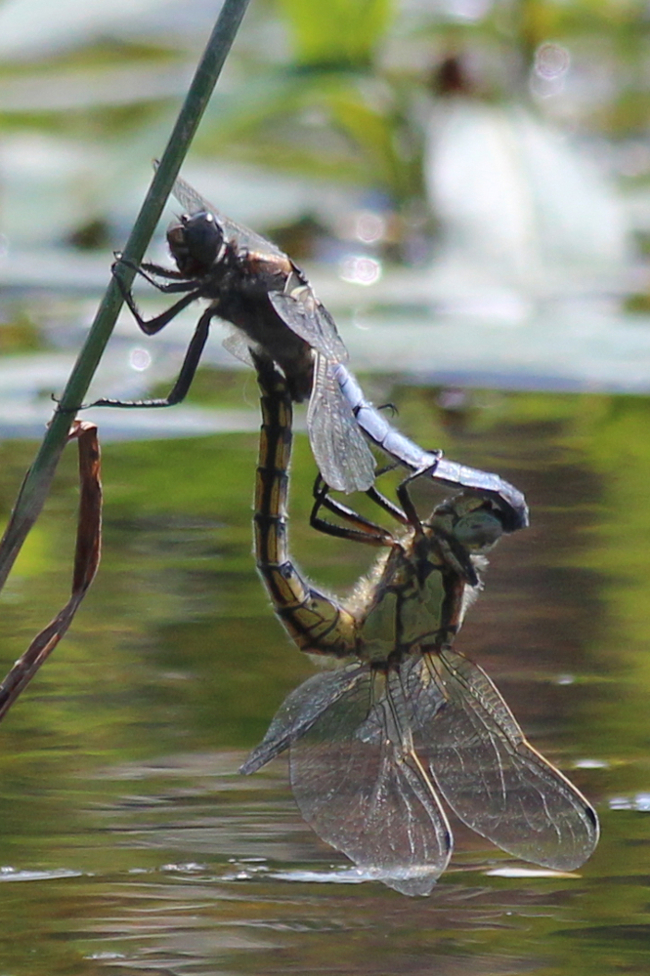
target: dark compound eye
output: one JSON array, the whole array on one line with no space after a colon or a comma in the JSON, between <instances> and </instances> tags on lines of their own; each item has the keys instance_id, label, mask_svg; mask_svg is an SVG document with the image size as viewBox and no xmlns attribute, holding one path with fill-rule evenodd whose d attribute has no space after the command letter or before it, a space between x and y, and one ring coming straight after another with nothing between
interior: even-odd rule
<instances>
[{"instance_id":1,"label":"dark compound eye","mask_svg":"<svg viewBox=\"0 0 650 976\"><path fill-rule=\"evenodd\" d=\"M224 239L222 229L211 213L207 212L202 212L183 219L185 227L185 239L188 252L195 261L208 267L216 260L222 247Z\"/></svg>"},{"instance_id":2,"label":"dark compound eye","mask_svg":"<svg viewBox=\"0 0 650 976\"><path fill-rule=\"evenodd\" d=\"M167 234L168 243L172 254L181 272L188 277L199 277L207 273L222 255L224 240L222 228L212 213L206 211L191 215L183 215L179 223L172 225Z\"/></svg>"}]
</instances>

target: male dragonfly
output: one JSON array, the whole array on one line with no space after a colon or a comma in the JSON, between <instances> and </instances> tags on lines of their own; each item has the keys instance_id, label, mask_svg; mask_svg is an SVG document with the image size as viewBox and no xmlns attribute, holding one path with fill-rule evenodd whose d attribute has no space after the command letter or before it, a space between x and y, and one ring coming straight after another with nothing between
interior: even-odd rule
<instances>
[{"instance_id":1,"label":"male dragonfly","mask_svg":"<svg viewBox=\"0 0 650 976\"><path fill-rule=\"evenodd\" d=\"M170 308L148 321L141 316L131 292L124 289L125 300L140 327L148 336L158 333L183 309L201 297L211 302L200 318L176 382L167 397L156 400L127 402L101 398L92 405L132 407L162 407L180 402L188 392L208 336L211 320L217 316L236 326L237 331L224 343L234 354L250 363L249 344L262 351L283 368L293 400L300 401L309 398L308 427L313 452L323 477L330 487L348 492L368 489L374 482L374 460L363 435L399 463L442 482L493 491L511 509L507 531L527 525L527 511L522 494L498 476L468 468L443 459L441 451L424 452L392 427L364 397L353 375L346 369L348 354L329 311L317 299L306 277L290 258L268 240L222 214L181 178L174 184L174 195L186 211L166 234L177 271L146 262L137 268L138 273L161 292L183 294ZM119 260L115 272L119 283Z\"/></svg>"},{"instance_id":2,"label":"male dragonfly","mask_svg":"<svg viewBox=\"0 0 650 976\"><path fill-rule=\"evenodd\" d=\"M516 857L558 870L574 870L591 855L600 833L595 810L568 779L529 745L507 704L484 671L452 648L466 608L480 588L478 571L503 530L501 510L492 497L466 491L438 505L427 522L418 519L405 482L398 492L403 512L372 489L381 505L409 527L400 539L330 498L324 485L317 489L312 521L314 527L388 549L348 603L339 603L311 585L292 562L288 549L286 508L291 441L292 404L286 382L269 362L258 361L263 417L256 485L255 539L258 568L280 619L301 650L340 659L339 669L313 675L286 698L262 742L240 769L251 774L288 748L292 788L303 817L324 840L347 855L364 873L407 895L427 895L449 862L453 841L442 798L466 825ZM335 525L318 515L323 507L351 524Z\"/></svg>"},{"instance_id":3,"label":"male dragonfly","mask_svg":"<svg viewBox=\"0 0 650 976\"><path fill-rule=\"evenodd\" d=\"M374 483L374 458L332 371L335 364L347 361L348 354L330 314L315 295L308 279L289 257L268 240L222 214L181 178L176 181L172 192L186 211L167 231L167 242L178 269L174 270L145 262L135 270L161 292L183 295L169 309L148 320L143 318L130 291L123 288L124 299L142 331L151 336L161 330L182 310L201 297L211 302L200 318L176 382L168 396L159 400L137 401L97 400L92 406L161 407L179 403L186 395L194 377L214 316L233 324L238 331L224 343L231 352L249 362L248 346L262 350L283 369L292 398L299 402L309 398L308 427L313 452L324 478L331 487L348 492L367 489ZM120 261L114 266L118 282Z\"/></svg>"},{"instance_id":4,"label":"male dragonfly","mask_svg":"<svg viewBox=\"0 0 650 976\"><path fill-rule=\"evenodd\" d=\"M462 465L445 458L440 450L425 451L389 423L383 415L364 396L355 376L340 362L333 369L333 373L339 384L342 393L352 410L359 426L368 440L394 461L409 469L414 476L426 476L448 486L461 487L492 499L499 509L504 531L511 532L529 526L528 508L524 496L519 490L496 474Z\"/></svg>"}]
</instances>

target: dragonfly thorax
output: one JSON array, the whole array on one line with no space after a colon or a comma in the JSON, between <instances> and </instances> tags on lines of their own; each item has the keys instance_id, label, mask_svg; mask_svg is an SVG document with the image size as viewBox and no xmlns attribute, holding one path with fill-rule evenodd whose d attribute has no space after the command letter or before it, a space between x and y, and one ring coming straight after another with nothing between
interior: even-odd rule
<instances>
[{"instance_id":1,"label":"dragonfly thorax","mask_svg":"<svg viewBox=\"0 0 650 976\"><path fill-rule=\"evenodd\" d=\"M423 644L431 645L446 641L450 625L454 628L460 614L463 585L461 581L456 594L456 581L445 570L446 564L434 538L419 537L420 546L415 540L395 544L383 566L383 571L368 586L366 604L359 615L359 657L376 665L388 664L402 659Z\"/></svg>"},{"instance_id":2,"label":"dragonfly thorax","mask_svg":"<svg viewBox=\"0 0 650 976\"><path fill-rule=\"evenodd\" d=\"M212 213L205 211L190 215L186 214L182 215L179 222L172 225L167 232L168 246L181 274L188 278L200 278L214 271L214 265L222 261L227 251L227 245L221 225Z\"/></svg>"}]
</instances>

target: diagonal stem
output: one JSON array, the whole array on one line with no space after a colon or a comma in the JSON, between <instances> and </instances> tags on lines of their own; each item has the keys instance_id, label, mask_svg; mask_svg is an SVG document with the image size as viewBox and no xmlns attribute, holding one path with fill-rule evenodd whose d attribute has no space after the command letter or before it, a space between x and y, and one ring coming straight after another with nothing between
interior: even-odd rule
<instances>
[{"instance_id":1,"label":"diagonal stem","mask_svg":"<svg viewBox=\"0 0 650 976\"><path fill-rule=\"evenodd\" d=\"M0 546L0 588L2 588L25 538L41 511L67 437L71 422L86 393L114 327L123 299L115 280L111 279L94 321L70 375L69 379L35 459L27 473ZM212 93L250 0L224 0L222 8L151 184L124 250L125 261L137 267L141 261ZM124 274L126 286L131 283L133 272Z\"/></svg>"}]
</instances>

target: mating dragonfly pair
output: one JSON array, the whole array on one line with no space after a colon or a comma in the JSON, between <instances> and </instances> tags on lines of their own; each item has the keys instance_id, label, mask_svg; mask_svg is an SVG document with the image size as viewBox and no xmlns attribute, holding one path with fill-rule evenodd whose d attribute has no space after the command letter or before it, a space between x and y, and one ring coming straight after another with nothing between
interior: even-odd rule
<instances>
[{"instance_id":1,"label":"mating dragonfly pair","mask_svg":"<svg viewBox=\"0 0 650 976\"><path fill-rule=\"evenodd\" d=\"M345 364L346 352L330 315L317 299L302 272L269 242L223 217L181 180L173 192L188 211L167 235L178 271L146 263L136 270L162 291L185 294L167 312L144 321L129 290L125 298L143 331L153 335L196 298L208 299L174 388L166 399L127 404L104 400L103 405L162 406L182 400L192 382L213 316L223 317L243 333L246 356L258 370L263 418L256 482L255 544L258 567L279 618L301 651L332 657L340 666L308 679L286 699L263 740L240 769L252 774L283 751L289 750L292 788L302 814L323 839L349 856L363 872L408 895L427 894L450 860L453 838L441 797L468 826L514 856L559 870L572 870L589 858L598 840L596 812L570 781L530 746L500 693L484 672L452 647L466 608L480 588L479 570L501 535L527 525L527 509L522 493L497 476L450 462L439 452L425 452L393 427L367 400ZM292 402L309 397L309 436L322 474L315 486L311 523L314 529L386 550L348 603L338 602L308 583L292 561L288 546L287 496L292 437ZM330 496L330 489L363 490L404 528L398 537ZM399 507L374 488L374 461L367 440L411 472L398 489ZM426 477L459 490L422 522L410 498L409 482Z\"/></svg>"},{"instance_id":2,"label":"mating dragonfly pair","mask_svg":"<svg viewBox=\"0 0 650 976\"><path fill-rule=\"evenodd\" d=\"M217 317L236 327L224 344L235 355L250 364L252 348L269 356L283 370L293 401L309 400L307 423L313 453L323 478L331 488L346 492L365 491L375 482L375 463L368 441L412 473L425 475L442 484L488 493L502 509L509 532L528 525L528 511L523 494L498 476L444 459L441 451L424 451L388 423L365 398L354 376L347 368L348 354L330 314L316 297L304 273L270 241L224 216L180 178L174 186L174 195L187 211L169 230L166 238L177 266L176 270L145 262L134 270L162 293L183 295L169 309L148 321L142 317L130 290L123 287L124 297L141 330L153 336L196 299L207 299L210 303L199 319L178 377L167 398L130 402L102 399L92 405L126 407L164 407L181 402L189 390L207 340L212 319ZM114 268L119 284L122 263L119 259Z\"/></svg>"}]
</instances>

